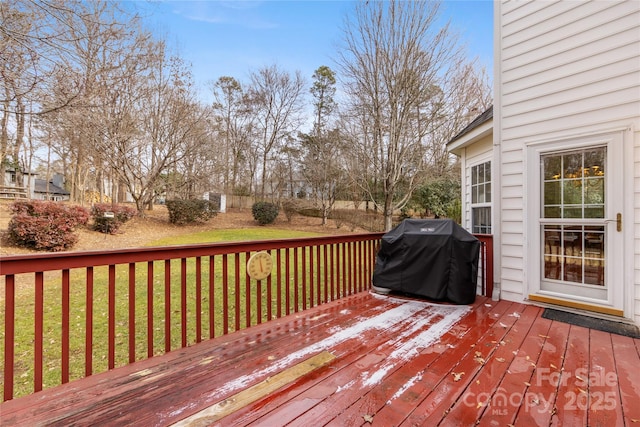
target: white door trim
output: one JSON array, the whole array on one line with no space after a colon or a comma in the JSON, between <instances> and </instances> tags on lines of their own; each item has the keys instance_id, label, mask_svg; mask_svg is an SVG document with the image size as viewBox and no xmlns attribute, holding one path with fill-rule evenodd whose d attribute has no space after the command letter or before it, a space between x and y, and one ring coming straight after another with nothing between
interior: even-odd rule
<instances>
[{"instance_id":1,"label":"white door trim","mask_svg":"<svg viewBox=\"0 0 640 427\"><path fill-rule=\"evenodd\" d=\"M610 307L624 312L626 316L630 316L628 304L625 304L625 295L629 292L625 284L626 266L624 228L625 221L629 227L634 218L627 216L624 201L624 172L626 165L624 159L627 154L624 149L624 131L616 129L601 133L545 140L528 144L526 148L526 162L527 166L526 177L527 188L526 199L526 231L528 235L526 257L527 278L525 288L526 294L567 300L588 305L592 304ZM541 289L542 254L541 249L541 223L540 219L541 199L541 176L540 157L545 154L559 151L584 149L593 146L607 146L607 174L605 194L606 205L605 210L605 217L608 224L605 273L607 277L608 290L606 300L593 300L583 297L570 297ZM618 212L623 213L623 233L615 231L615 219Z\"/></svg>"}]
</instances>

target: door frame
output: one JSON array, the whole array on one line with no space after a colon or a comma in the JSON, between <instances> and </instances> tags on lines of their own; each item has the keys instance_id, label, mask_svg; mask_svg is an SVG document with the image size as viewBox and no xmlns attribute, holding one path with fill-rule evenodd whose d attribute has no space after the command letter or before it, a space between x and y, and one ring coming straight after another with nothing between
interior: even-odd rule
<instances>
[{"instance_id":1,"label":"door frame","mask_svg":"<svg viewBox=\"0 0 640 427\"><path fill-rule=\"evenodd\" d=\"M633 238L633 216L629 216L627 198L625 194L626 183L624 171L628 170L628 154L625 145L625 129L616 129L604 132L538 141L527 144L525 149L527 169L526 174L525 191L529 197L525 198L527 244L526 258L525 293L529 300L553 304L623 317L632 317L633 306L629 307L627 295L633 295L627 281L630 265L628 255L629 234ZM542 248L542 229L540 220L542 199L541 190L541 173L540 159L541 155L570 150L579 150L597 146L607 146L605 202L605 221L607 225L607 245L605 249L605 270L607 289L607 301L593 300L588 298L571 296L541 289L543 261ZM615 219L617 213L622 213L622 232L616 231Z\"/></svg>"}]
</instances>

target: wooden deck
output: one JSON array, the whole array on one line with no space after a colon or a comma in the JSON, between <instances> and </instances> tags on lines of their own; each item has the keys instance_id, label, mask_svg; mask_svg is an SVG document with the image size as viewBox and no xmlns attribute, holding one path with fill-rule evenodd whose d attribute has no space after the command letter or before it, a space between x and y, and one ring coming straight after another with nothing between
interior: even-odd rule
<instances>
[{"instance_id":1,"label":"wooden deck","mask_svg":"<svg viewBox=\"0 0 640 427\"><path fill-rule=\"evenodd\" d=\"M366 292L180 350L0 404L1 425L253 425L274 426L441 425L459 426L514 425L625 426L640 425L640 340L555 322L541 317L542 308L479 297L473 306L440 305Z\"/></svg>"}]
</instances>

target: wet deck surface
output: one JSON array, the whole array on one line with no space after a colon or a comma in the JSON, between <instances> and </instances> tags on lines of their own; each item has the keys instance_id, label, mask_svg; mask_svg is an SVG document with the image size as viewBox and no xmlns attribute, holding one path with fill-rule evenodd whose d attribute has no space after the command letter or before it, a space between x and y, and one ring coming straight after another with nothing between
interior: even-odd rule
<instances>
[{"instance_id":1,"label":"wet deck surface","mask_svg":"<svg viewBox=\"0 0 640 427\"><path fill-rule=\"evenodd\" d=\"M210 341L11 401L0 405L1 425L261 425L265 426L450 425L514 425L627 426L640 425L640 340L543 319L542 308L503 301L496 302L479 297L472 306L453 306L363 293Z\"/></svg>"}]
</instances>

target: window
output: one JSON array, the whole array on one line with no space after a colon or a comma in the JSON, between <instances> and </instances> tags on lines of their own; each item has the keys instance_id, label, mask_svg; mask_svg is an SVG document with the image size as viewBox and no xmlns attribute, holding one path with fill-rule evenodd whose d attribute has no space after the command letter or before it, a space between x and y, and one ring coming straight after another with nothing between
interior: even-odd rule
<instances>
[{"instance_id":1,"label":"window","mask_svg":"<svg viewBox=\"0 0 640 427\"><path fill-rule=\"evenodd\" d=\"M491 234L491 161L471 167L471 199L472 233L483 234Z\"/></svg>"}]
</instances>

